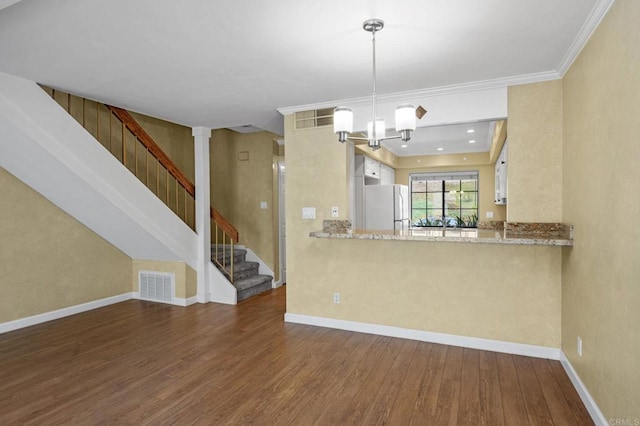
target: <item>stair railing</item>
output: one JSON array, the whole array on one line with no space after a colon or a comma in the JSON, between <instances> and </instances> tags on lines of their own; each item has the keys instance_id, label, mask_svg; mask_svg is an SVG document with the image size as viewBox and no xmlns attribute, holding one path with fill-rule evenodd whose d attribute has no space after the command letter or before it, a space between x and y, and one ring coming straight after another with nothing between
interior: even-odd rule
<instances>
[{"instance_id":1,"label":"stair railing","mask_svg":"<svg viewBox=\"0 0 640 426\"><path fill-rule=\"evenodd\" d=\"M195 186L152 138L126 110L76 96L43 86L44 90L81 125L177 215L192 229L195 229ZM216 242L212 259L233 282L234 245L239 239L238 230L214 208L210 206L212 241ZM229 246L231 255L227 256Z\"/></svg>"},{"instance_id":2,"label":"stair railing","mask_svg":"<svg viewBox=\"0 0 640 426\"><path fill-rule=\"evenodd\" d=\"M211 219L212 241L212 259L218 266L228 277L230 282L234 283L234 264L235 260L234 243L238 243L238 232L218 211L211 207L210 211Z\"/></svg>"}]
</instances>

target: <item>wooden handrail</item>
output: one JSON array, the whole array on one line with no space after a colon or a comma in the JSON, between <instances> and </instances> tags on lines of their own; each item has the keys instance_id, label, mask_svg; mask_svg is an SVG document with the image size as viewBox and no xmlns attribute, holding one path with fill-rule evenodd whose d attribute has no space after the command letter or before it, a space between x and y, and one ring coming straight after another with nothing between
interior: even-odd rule
<instances>
[{"instance_id":1,"label":"wooden handrail","mask_svg":"<svg viewBox=\"0 0 640 426\"><path fill-rule=\"evenodd\" d=\"M186 192L195 198L195 185L182 173L178 167L163 151L148 134L126 110L105 104L108 109L119 119L148 150L168 172L177 180L180 185L184 187ZM214 208L210 206L210 216L219 227L230 236L233 241L237 243L239 239L239 234L236 228Z\"/></svg>"},{"instance_id":2,"label":"wooden handrail","mask_svg":"<svg viewBox=\"0 0 640 426\"><path fill-rule=\"evenodd\" d=\"M177 166L163 151L148 134L126 110L117 107L106 105L106 106L140 141L158 161L167 170L192 197L195 197L195 185L181 172Z\"/></svg>"},{"instance_id":3,"label":"wooden handrail","mask_svg":"<svg viewBox=\"0 0 640 426\"><path fill-rule=\"evenodd\" d=\"M167 178L170 174L176 181L176 214L178 209L178 185L182 186L185 190L184 207L185 217L183 218L188 225L187 218L186 194L189 194L195 201L195 184L189 180L172 160L166 155L162 149L140 125L128 111L111 105L96 103L96 131L95 138L99 140L99 105L104 105L122 124L122 157L121 162L126 166L125 128L129 129L134 136L157 161L161 165L167 170ZM239 234L236 228L214 208L210 206L210 217L216 225L216 231L221 230L234 243L239 242ZM85 117L85 99L82 98L82 117L81 121L76 118L81 125L86 128ZM71 95L66 92L66 111L71 115ZM55 101L56 90L42 86ZM135 174L138 175L137 162L137 150L135 150ZM111 129L109 135L109 144L107 148L111 153ZM147 179L143 182L148 186L149 175L147 170ZM169 198L168 181L167 181L167 203ZM232 270L229 276L233 277Z\"/></svg>"},{"instance_id":4,"label":"wooden handrail","mask_svg":"<svg viewBox=\"0 0 640 426\"><path fill-rule=\"evenodd\" d=\"M215 208L211 207L210 212L211 217L214 221L223 231L227 233L232 240L236 243L239 241L239 233L231 223L218 212Z\"/></svg>"}]
</instances>

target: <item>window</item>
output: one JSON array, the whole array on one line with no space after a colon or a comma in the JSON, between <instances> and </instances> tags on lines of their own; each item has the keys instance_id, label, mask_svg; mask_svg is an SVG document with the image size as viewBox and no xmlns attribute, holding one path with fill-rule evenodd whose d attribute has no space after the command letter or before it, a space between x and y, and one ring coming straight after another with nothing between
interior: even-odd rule
<instances>
[{"instance_id":1,"label":"window","mask_svg":"<svg viewBox=\"0 0 640 426\"><path fill-rule=\"evenodd\" d=\"M478 172L452 172L448 173L432 173L410 174L411 207L411 225L420 227L433 226L443 227L443 217L448 227L476 227L478 218Z\"/></svg>"}]
</instances>

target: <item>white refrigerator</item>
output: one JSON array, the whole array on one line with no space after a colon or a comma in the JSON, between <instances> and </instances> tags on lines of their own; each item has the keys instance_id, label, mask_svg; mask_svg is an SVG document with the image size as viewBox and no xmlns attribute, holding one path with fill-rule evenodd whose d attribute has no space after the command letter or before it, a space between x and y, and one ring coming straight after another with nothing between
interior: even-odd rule
<instances>
[{"instance_id":1,"label":"white refrigerator","mask_svg":"<svg viewBox=\"0 0 640 426\"><path fill-rule=\"evenodd\" d=\"M404 185L371 185L365 187L365 228L371 230L400 230L409 228L409 209L408 186Z\"/></svg>"}]
</instances>

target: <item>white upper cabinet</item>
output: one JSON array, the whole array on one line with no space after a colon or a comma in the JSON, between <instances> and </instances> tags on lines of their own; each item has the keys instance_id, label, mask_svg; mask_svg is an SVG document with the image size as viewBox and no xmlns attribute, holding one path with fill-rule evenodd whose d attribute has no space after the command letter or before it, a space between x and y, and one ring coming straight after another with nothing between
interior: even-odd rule
<instances>
[{"instance_id":1,"label":"white upper cabinet","mask_svg":"<svg viewBox=\"0 0 640 426\"><path fill-rule=\"evenodd\" d=\"M380 167L381 168L380 175L380 184L383 185L390 185L395 184L395 169L384 164L381 164Z\"/></svg>"},{"instance_id":2,"label":"white upper cabinet","mask_svg":"<svg viewBox=\"0 0 640 426\"><path fill-rule=\"evenodd\" d=\"M379 162L368 157L363 155L355 155L355 176L362 176L375 179L380 179L381 171L381 166Z\"/></svg>"}]
</instances>

